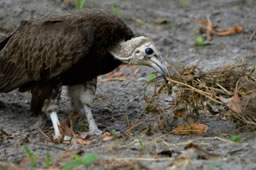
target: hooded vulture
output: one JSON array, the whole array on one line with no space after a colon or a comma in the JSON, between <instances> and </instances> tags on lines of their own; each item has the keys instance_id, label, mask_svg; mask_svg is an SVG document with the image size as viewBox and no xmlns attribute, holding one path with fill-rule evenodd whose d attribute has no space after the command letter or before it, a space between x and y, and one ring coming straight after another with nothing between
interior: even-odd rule
<instances>
[{"instance_id":1,"label":"hooded vulture","mask_svg":"<svg viewBox=\"0 0 256 170\"><path fill-rule=\"evenodd\" d=\"M32 95L31 104L31 113L35 115L48 115L52 121L56 138L62 138L59 127L60 124L57 115L58 103L60 96L61 87L65 85L68 86L69 95L71 99L71 104L74 112L84 113L87 118L89 126L89 134L101 134L93 118L91 111L91 106L95 97L96 85L96 79L98 75L105 74L112 71L122 63L151 66L164 76L168 75L167 65L159 53L151 39L143 36L135 37L131 30L121 19L114 15L99 9L85 9L83 10L70 11L55 15L43 17L33 21L23 21L15 32L0 43L0 92L9 92L18 88L20 92L31 91Z\"/></svg>"}]
</instances>

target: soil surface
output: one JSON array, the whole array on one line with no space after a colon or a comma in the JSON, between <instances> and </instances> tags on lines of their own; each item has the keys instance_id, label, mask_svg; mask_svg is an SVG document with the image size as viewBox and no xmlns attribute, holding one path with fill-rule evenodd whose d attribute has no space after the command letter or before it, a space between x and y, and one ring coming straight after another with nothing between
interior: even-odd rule
<instances>
[{"instance_id":1,"label":"soil surface","mask_svg":"<svg viewBox=\"0 0 256 170\"><path fill-rule=\"evenodd\" d=\"M46 137L37 131L32 131L28 129L37 122L38 118L30 116L29 106L31 94L14 91L0 94L0 162L0 169L31 168L24 145L28 146L34 155L37 150L40 158L35 167L45 168L45 158L48 153L51 158L51 165L59 168L73 159L72 154L85 155L93 153L99 158L90 168L95 169L171 169L175 167L182 169L256 169L256 132L247 128L240 129L238 123L213 116L200 116L200 122L208 126L209 130L205 134L185 136L164 133L160 130L154 130L150 135L143 130L151 125L153 127L156 122L157 116L132 130L132 135L125 135L106 142L100 137L87 139L93 142L87 146L80 144L58 144L47 141ZM255 0L213 0L209 1L201 0L116 0L109 1L97 0L87 0L85 6L89 8L102 8L112 12L116 10L120 11L120 16L133 30L138 35L144 35L152 38L163 55L168 57L168 61L174 65L195 66L205 71L243 61L252 64L256 64L256 37L251 37L251 33L256 31L255 20L256 22ZM149 73L153 72L151 68L132 66L128 67L124 66L117 71L123 72L127 79L116 81L100 78L98 83L96 100L92 108L93 114L100 129L110 132L114 130L116 134L125 134L128 128L127 119L133 125L153 115L147 112L141 114L145 106L144 95L145 80L149 80ZM1 38L15 30L22 20L29 20L75 8L72 1L48 0L0 0L0 27L6 29L0 33ZM230 36L220 37L214 36L209 46L201 47L194 46L196 35L199 25L194 22L196 18L204 19L208 16L220 27L225 28L238 24L244 27L246 33L241 33ZM61 120L65 119L69 112L69 101L64 88L59 116ZM210 154L206 156L196 149L183 149L191 142ZM75 128L75 132L86 132L86 123L80 122L79 127ZM49 135L53 133L50 122L47 128L42 130ZM237 143L231 141L233 135L240 136L241 141ZM159 17L169 22L164 24L155 23ZM70 156L65 157L64 153Z\"/></svg>"}]
</instances>

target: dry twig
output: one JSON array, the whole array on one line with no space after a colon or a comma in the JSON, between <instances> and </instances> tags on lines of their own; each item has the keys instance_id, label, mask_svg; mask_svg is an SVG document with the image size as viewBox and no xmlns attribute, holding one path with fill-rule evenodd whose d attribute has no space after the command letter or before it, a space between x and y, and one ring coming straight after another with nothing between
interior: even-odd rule
<instances>
[{"instance_id":1,"label":"dry twig","mask_svg":"<svg viewBox=\"0 0 256 170\"><path fill-rule=\"evenodd\" d=\"M207 20L204 20L196 19L196 23L201 24L206 26L206 28L204 29L200 29L206 32L206 36L208 41L212 40L212 39L211 35L222 36L226 36L231 35L235 33L244 32L244 31L243 27L237 24L236 24L229 28L225 29L217 29L217 25L212 23L209 16L207 16Z\"/></svg>"}]
</instances>

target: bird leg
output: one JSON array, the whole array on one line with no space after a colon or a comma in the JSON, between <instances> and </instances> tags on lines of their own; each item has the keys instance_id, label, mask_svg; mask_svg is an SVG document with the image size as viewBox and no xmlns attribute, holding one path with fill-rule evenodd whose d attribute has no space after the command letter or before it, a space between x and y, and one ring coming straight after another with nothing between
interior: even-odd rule
<instances>
[{"instance_id":1,"label":"bird leg","mask_svg":"<svg viewBox=\"0 0 256 170\"><path fill-rule=\"evenodd\" d=\"M45 102L46 103L43 108L44 113L49 117L50 117L51 120L53 125L54 131L55 136L54 137L58 139L60 139L62 135L61 135L59 127L60 126L60 122L59 122L57 114L58 106L58 102L56 100L52 100L46 99Z\"/></svg>"},{"instance_id":2,"label":"bird leg","mask_svg":"<svg viewBox=\"0 0 256 170\"><path fill-rule=\"evenodd\" d=\"M35 87L31 90L32 94L31 103L31 111L32 115L39 116L40 116L40 118L38 122L34 125L32 127L33 130L41 127L46 124L47 120L47 117L51 117L50 118L52 122L55 134L55 138L60 139L61 137L61 133L59 129L60 122L59 121L57 115L58 105L60 98L61 88L61 84L58 84L54 82L51 82L46 85L44 84L40 86Z\"/></svg>"},{"instance_id":3,"label":"bird leg","mask_svg":"<svg viewBox=\"0 0 256 170\"><path fill-rule=\"evenodd\" d=\"M93 80L85 82L84 84L69 86L69 95L71 99L71 103L73 110L74 113L80 112L85 113L89 126L89 135L99 135L103 132L100 130L99 130L92 115L91 108L91 106L95 98L96 87L97 81L95 77Z\"/></svg>"},{"instance_id":4,"label":"bird leg","mask_svg":"<svg viewBox=\"0 0 256 170\"><path fill-rule=\"evenodd\" d=\"M102 131L98 129L98 128L92 115L91 108L87 105L85 103L84 107L84 111L86 114L87 119L89 126L89 133L87 134L92 135L101 135L102 133Z\"/></svg>"},{"instance_id":5,"label":"bird leg","mask_svg":"<svg viewBox=\"0 0 256 170\"><path fill-rule=\"evenodd\" d=\"M56 112L52 112L51 111L50 116L53 126L55 134L55 138L60 138L62 136L59 129L60 123L58 119L57 114Z\"/></svg>"}]
</instances>

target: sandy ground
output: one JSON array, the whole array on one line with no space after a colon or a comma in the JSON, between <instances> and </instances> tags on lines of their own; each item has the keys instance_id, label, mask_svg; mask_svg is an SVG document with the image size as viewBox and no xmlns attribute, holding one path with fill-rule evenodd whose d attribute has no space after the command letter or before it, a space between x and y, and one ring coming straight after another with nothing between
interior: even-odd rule
<instances>
[{"instance_id":1,"label":"sandy ground","mask_svg":"<svg viewBox=\"0 0 256 170\"><path fill-rule=\"evenodd\" d=\"M71 160L71 156L64 160L62 153L73 152L69 155L76 153L81 155L93 153L100 159L91 167L93 169L171 169L176 166L182 169L230 169L234 170L245 169L256 169L256 132L246 128L240 129L237 123L230 121L225 121L213 116L200 116L200 121L210 127L208 132L200 136L179 136L157 131L148 136L142 129L154 124L157 120L153 119L134 129L132 136L126 136L109 141L104 141L100 138L93 139L89 146L77 144L55 144L47 141L42 134L29 131L29 127L36 123L38 119L29 116L29 110L30 94L13 91L7 94L0 94L0 161L13 163L19 167L30 168L23 145L27 145L33 152L38 151L40 159L44 160L47 153L51 156L52 163L59 167ZM193 45L196 37L195 33L199 26L195 22L195 18L208 16L221 27L226 28L236 24L242 25L248 33L255 31L256 12L255 11L256 1L252 0L190 0L186 1L176 0L114 0L110 1L96 0L87 0L85 7L94 8L103 8L112 12L113 5L121 11L120 16L134 31L138 35L144 35L152 38L164 56L167 55L169 62L178 65L190 66L196 65L204 71L243 61L252 64L256 64L256 38L251 39L249 34L243 33L225 37L214 37L209 46L203 47L197 47ZM142 68L133 78L122 81L98 81L97 98L93 106L93 113L97 123L102 130L107 131L115 130L117 134L124 132L128 129L127 118L134 124L150 116L150 113L140 114L145 106L144 97L144 89L145 81L153 70L149 68ZM44 15L52 14L75 8L60 1L48 0L41 1L37 0L0 0L0 26L6 29L8 34L15 30L21 20L32 20ZM184 153L184 147L191 142L210 153L223 156L216 159L204 159L196 154L194 150L188 150ZM64 92L59 116L64 119L69 111L69 101ZM127 76L132 75L138 67L131 66L120 69ZM241 137L241 142L235 143L231 141L231 135L237 135ZM162 18L168 20L168 24L155 24L157 18ZM170 149L172 155L164 156L157 154ZM36 167L45 167L44 161L39 161ZM86 131L80 126L77 131ZM6 169L0 163L0 169ZM140 143L143 143L144 151ZM138 19L144 22L139 23ZM49 134L53 132L51 128Z\"/></svg>"}]
</instances>

